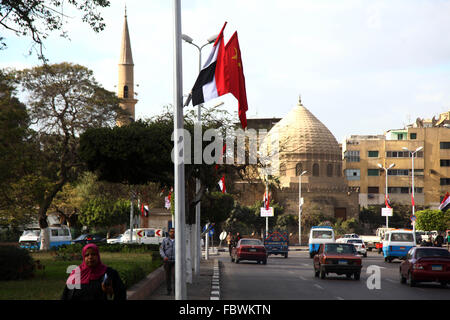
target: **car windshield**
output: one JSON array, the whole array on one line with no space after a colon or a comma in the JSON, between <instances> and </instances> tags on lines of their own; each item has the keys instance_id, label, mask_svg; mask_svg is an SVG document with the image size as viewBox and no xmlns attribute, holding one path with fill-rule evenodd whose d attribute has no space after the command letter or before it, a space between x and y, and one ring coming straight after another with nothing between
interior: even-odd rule
<instances>
[{"instance_id":1,"label":"car windshield","mask_svg":"<svg viewBox=\"0 0 450 320\"><path fill-rule=\"evenodd\" d=\"M84 235L81 235L74 240L83 240L90 235L86 234L82 234Z\"/></svg>"},{"instance_id":2,"label":"car windshield","mask_svg":"<svg viewBox=\"0 0 450 320\"><path fill-rule=\"evenodd\" d=\"M313 233L313 238L330 239L332 239L332 231L326 230L314 230Z\"/></svg>"},{"instance_id":3,"label":"car windshield","mask_svg":"<svg viewBox=\"0 0 450 320\"><path fill-rule=\"evenodd\" d=\"M450 252L444 249L417 249L416 254L416 258L429 257L437 257L435 256L442 257L450 257Z\"/></svg>"},{"instance_id":4,"label":"car windshield","mask_svg":"<svg viewBox=\"0 0 450 320\"><path fill-rule=\"evenodd\" d=\"M24 230L23 234L21 235L24 236L39 236L40 234L40 230Z\"/></svg>"},{"instance_id":5,"label":"car windshield","mask_svg":"<svg viewBox=\"0 0 450 320\"><path fill-rule=\"evenodd\" d=\"M348 243L357 243L361 244L362 242L362 240L358 239L351 239L353 240L348 240L347 244Z\"/></svg>"},{"instance_id":6,"label":"car windshield","mask_svg":"<svg viewBox=\"0 0 450 320\"><path fill-rule=\"evenodd\" d=\"M391 235L391 239L389 239L393 242L412 242L414 241L412 233L392 233Z\"/></svg>"},{"instance_id":7,"label":"car windshield","mask_svg":"<svg viewBox=\"0 0 450 320\"><path fill-rule=\"evenodd\" d=\"M325 253L336 254L354 254L356 253L355 248L353 245L347 244L327 244L325 247Z\"/></svg>"},{"instance_id":8,"label":"car windshield","mask_svg":"<svg viewBox=\"0 0 450 320\"><path fill-rule=\"evenodd\" d=\"M241 245L261 245L261 241L256 239L254 240L241 240Z\"/></svg>"}]
</instances>

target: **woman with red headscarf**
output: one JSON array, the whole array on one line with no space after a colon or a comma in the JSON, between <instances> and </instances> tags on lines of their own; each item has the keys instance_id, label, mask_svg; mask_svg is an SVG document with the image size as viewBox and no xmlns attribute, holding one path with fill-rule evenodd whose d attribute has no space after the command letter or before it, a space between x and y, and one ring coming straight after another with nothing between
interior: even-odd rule
<instances>
[{"instance_id":1,"label":"woman with red headscarf","mask_svg":"<svg viewBox=\"0 0 450 320\"><path fill-rule=\"evenodd\" d=\"M66 284L61 300L107 300L110 296L115 300L126 300L126 289L117 271L105 265L101 262L99 250L95 244L87 244L82 250L83 263L72 271L66 282Z\"/></svg>"}]
</instances>

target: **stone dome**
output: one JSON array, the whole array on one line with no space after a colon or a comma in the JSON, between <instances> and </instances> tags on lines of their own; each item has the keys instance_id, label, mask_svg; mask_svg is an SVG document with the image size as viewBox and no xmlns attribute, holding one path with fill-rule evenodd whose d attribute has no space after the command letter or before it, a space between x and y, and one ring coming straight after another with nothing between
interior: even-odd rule
<instances>
[{"instance_id":1,"label":"stone dome","mask_svg":"<svg viewBox=\"0 0 450 320\"><path fill-rule=\"evenodd\" d=\"M329 155L333 160L337 157L341 158L341 150L335 137L323 123L319 120L306 108L299 101L298 105L293 108L290 112L269 131L268 136L274 136L278 130L280 154L286 153L293 154L303 154L310 155L307 157L313 159L318 157L323 159L320 155Z\"/></svg>"}]
</instances>

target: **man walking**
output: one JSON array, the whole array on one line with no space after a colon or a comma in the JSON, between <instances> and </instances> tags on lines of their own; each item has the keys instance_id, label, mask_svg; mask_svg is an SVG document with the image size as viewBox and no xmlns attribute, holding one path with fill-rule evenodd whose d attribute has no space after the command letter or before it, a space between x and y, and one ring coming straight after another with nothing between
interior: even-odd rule
<instances>
[{"instance_id":1,"label":"man walking","mask_svg":"<svg viewBox=\"0 0 450 320\"><path fill-rule=\"evenodd\" d=\"M167 291L167 295L170 295L172 291L172 274L175 263L175 231L173 227L169 231L169 237L166 237L161 244L160 249L160 254L163 259L165 274Z\"/></svg>"}]
</instances>

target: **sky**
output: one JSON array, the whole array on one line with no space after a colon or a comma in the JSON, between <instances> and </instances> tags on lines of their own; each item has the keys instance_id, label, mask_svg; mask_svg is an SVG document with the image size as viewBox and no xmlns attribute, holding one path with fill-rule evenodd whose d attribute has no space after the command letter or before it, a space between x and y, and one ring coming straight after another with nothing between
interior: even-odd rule
<instances>
[{"instance_id":1,"label":"sky","mask_svg":"<svg viewBox=\"0 0 450 320\"><path fill-rule=\"evenodd\" d=\"M237 31L240 45L247 91L248 109L247 118L283 118L296 105L300 96L304 106L326 125L340 143L351 135L381 134L390 129L398 129L414 122L419 117L428 119L450 110L450 0L339 0L182 0L182 33L189 35L199 47L211 36L219 33L226 20L227 24L224 32L225 42ZM137 93L136 118L148 118L162 112L163 107L174 102L173 85L174 81L173 68L174 38L173 0L111 0L111 6L101 10L106 24L106 29L97 34L81 21L79 13L67 10L66 26L70 39L60 38L56 32L45 41L45 52L51 63L68 62L84 65L93 71L97 81L108 90L117 92L118 65L124 16L124 8L126 3L135 72L135 89ZM0 52L0 68L11 67L19 69L37 66L39 62L34 55L27 55L32 42L29 38L16 36L1 29L9 48ZM193 45L183 42L182 48L183 80L183 92L189 93L197 77L199 52ZM210 108L223 100L223 107L232 114L237 112L237 100L227 95L207 104ZM212 46L207 44L202 51L203 63L210 53Z\"/></svg>"}]
</instances>

